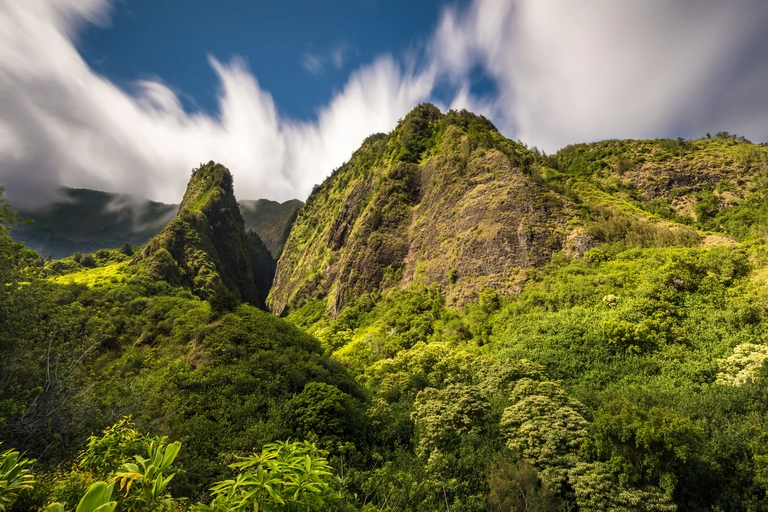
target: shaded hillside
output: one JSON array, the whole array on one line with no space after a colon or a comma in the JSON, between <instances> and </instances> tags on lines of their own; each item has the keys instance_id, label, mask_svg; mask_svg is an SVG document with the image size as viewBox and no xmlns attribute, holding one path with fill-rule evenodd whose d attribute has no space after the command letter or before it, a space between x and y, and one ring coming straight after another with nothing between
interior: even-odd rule
<instances>
[{"instance_id":1,"label":"shaded hillside","mask_svg":"<svg viewBox=\"0 0 768 512\"><path fill-rule=\"evenodd\" d=\"M255 231L269 250L275 260L279 259L291 229L300 209L304 203L296 198L282 203L265 199L245 200L239 202L240 209L247 229Z\"/></svg>"},{"instance_id":2,"label":"shaded hillside","mask_svg":"<svg viewBox=\"0 0 768 512\"><path fill-rule=\"evenodd\" d=\"M542 263L563 246L569 201L548 189L530 173L537 155L522 145L504 139L487 119L463 111L443 115L433 105L421 105L411 112L390 135L371 135L351 159L315 190L299 214L278 265L275 284L268 302L273 312L280 313L309 299L328 298L328 311L335 315L352 298L371 291L414 282L441 284L448 297L461 302L488 286L507 292L513 289L517 270Z\"/></svg>"},{"instance_id":3,"label":"shaded hillside","mask_svg":"<svg viewBox=\"0 0 768 512\"><path fill-rule=\"evenodd\" d=\"M86 189L73 189L62 187L63 199L40 210L29 210L17 208L21 217L32 222L14 224L11 234L13 239L24 244L44 257L60 258L77 253L87 253L108 247L120 247L127 243L133 246L144 245L172 219L178 210L178 204L165 204L131 196ZM264 242L274 259L278 259L298 209L304 204L299 199L279 203L265 199L240 201L240 210L245 222L246 231L253 230Z\"/></svg>"},{"instance_id":4,"label":"shaded hillside","mask_svg":"<svg viewBox=\"0 0 768 512\"><path fill-rule=\"evenodd\" d=\"M133 259L133 264L145 261L151 273L171 283L184 285L205 300L210 300L215 307L228 308L241 301L263 306L274 271L274 261L257 235L247 233L233 192L232 177L228 169L219 164L210 162L193 172L177 215L163 230L150 241L140 255Z\"/></svg>"},{"instance_id":5,"label":"shaded hillside","mask_svg":"<svg viewBox=\"0 0 768 512\"><path fill-rule=\"evenodd\" d=\"M104 247L119 247L126 243L133 245L143 245L163 228L174 216L178 206L148 201L129 196L84 189L63 188L62 193L65 199L43 210L31 211L20 209L19 215L34 222L14 224L11 235L15 241L21 242L41 255L59 258L79 252L88 253Z\"/></svg>"}]
</instances>

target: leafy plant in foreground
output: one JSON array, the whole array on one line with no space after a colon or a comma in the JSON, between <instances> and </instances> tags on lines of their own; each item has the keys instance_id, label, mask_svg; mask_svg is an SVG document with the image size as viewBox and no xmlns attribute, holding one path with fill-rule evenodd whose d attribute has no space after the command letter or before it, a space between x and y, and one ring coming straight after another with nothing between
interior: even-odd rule
<instances>
[{"instance_id":1,"label":"leafy plant in foreground","mask_svg":"<svg viewBox=\"0 0 768 512\"><path fill-rule=\"evenodd\" d=\"M151 510L157 508L164 510L172 510L174 506L174 499L165 491L168 485L175 475L174 472L165 478L163 473L171 466L181 447L181 442L175 442L167 446L163 443L151 442L148 446L148 459L137 454L134 458L137 463L124 463L122 471L116 474L111 481L119 481L121 490L125 489L127 499L126 504L129 510ZM129 495L131 488L135 482L140 492Z\"/></svg>"},{"instance_id":2,"label":"leafy plant in foreground","mask_svg":"<svg viewBox=\"0 0 768 512\"><path fill-rule=\"evenodd\" d=\"M111 500L114 484L108 484L102 480L91 485L79 503L74 512L113 512L117 506L117 502ZM66 512L65 505L57 502L49 505L44 512Z\"/></svg>"},{"instance_id":3,"label":"leafy plant in foreground","mask_svg":"<svg viewBox=\"0 0 768 512\"><path fill-rule=\"evenodd\" d=\"M26 489L32 489L35 482L33 476L28 468L34 461L28 459L20 458L20 452L10 449L0 453L0 511L10 510L19 493Z\"/></svg>"},{"instance_id":4,"label":"leafy plant in foreground","mask_svg":"<svg viewBox=\"0 0 768 512\"><path fill-rule=\"evenodd\" d=\"M322 510L341 499L340 493L335 490L332 468L325 457L325 452L317 449L313 443L305 442L278 442L265 445L261 453L244 458L229 467L242 471L235 479L219 482L210 487L215 498L209 506L198 504L198 511L230 511L251 510L255 512L280 511L303 511Z\"/></svg>"}]
</instances>

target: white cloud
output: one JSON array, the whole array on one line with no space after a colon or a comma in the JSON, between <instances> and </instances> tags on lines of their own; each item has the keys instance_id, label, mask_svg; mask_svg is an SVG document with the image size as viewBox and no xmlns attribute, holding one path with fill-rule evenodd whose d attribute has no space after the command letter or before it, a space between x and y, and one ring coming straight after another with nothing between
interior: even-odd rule
<instances>
[{"instance_id":1,"label":"white cloud","mask_svg":"<svg viewBox=\"0 0 768 512\"><path fill-rule=\"evenodd\" d=\"M0 120L0 182L29 204L46 203L59 184L128 193L168 202L179 202L192 167L212 159L226 164L234 173L236 192L240 198L305 198L311 188L351 155L365 137L375 131L387 131L415 104L427 98L432 88L430 77L409 72L391 57L383 56L352 74L340 94L318 112L317 122L296 122L280 116L269 93L261 89L256 78L240 58L223 63L211 57L210 63L220 79L219 115L214 117L200 113L186 114L176 94L159 81L141 80L132 96L91 70L72 45L73 25L84 19L103 20L107 0L49 0L45 2L3 2L0 6Z\"/></svg>"},{"instance_id":2,"label":"white cloud","mask_svg":"<svg viewBox=\"0 0 768 512\"><path fill-rule=\"evenodd\" d=\"M542 0L477 0L466 10L447 9L433 41L432 55L452 81L467 74L478 63L495 79L499 92L494 105L494 120L508 134L552 151L568 143L610 138L677 136L700 136L708 130L728 129L762 141L768 139L768 125L762 121L768 113L768 101L760 86L768 76L768 57L762 49L766 44L763 28L768 20L768 5L761 1L746 0L724 3L711 0L653 0L642 2ZM734 60L747 57L748 69L734 67ZM737 89L744 94L723 94ZM713 106L727 106L724 111Z\"/></svg>"},{"instance_id":3,"label":"white cloud","mask_svg":"<svg viewBox=\"0 0 768 512\"><path fill-rule=\"evenodd\" d=\"M71 42L79 26L86 21L105 24L109 0L40 0L0 3L0 182L30 200L45 201L58 184L130 193L168 202L178 202L193 166L214 159L233 170L239 198L305 198L311 188L350 156L368 134L389 130L413 105L432 98L438 84L449 85L456 93L446 102L453 108L467 108L490 117L505 134L553 151L564 144L610 137L698 136L707 131L728 130L758 140L768 140L768 100L763 92L768 75L768 56L760 52L765 42L761 29L768 20L768 5L758 0L741 0L725 4L712 0L652 0L645 2L542 0L476 0L466 8L446 8L418 67L407 58L384 55L353 72L340 92L318 112L316 121L300 122L281 116L270 96L240 58L224 62L209 58L220 80L219 116L184 112L177 94L158 80L141 80L131 95L90 69ZM305 56L305 68L321 73L324 65L343 67L348 49L339 47L325 57ZM495 82L496 94L482 97L471 91L473 73L479 66Z\"/></svg>"}]
</instances>

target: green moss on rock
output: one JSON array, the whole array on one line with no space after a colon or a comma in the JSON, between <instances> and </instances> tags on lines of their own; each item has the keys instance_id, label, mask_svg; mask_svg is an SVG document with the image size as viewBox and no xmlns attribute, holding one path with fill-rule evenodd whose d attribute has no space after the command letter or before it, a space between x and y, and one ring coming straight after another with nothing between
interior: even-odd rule
<instances>
[{"instance_id":1,"label":"green moss on rock","mask_svg":"<svg viewBox=\"0 0 768 512\"><path fill-rule=\"evenodd\" d=\"M164 229L149 242L141 254L134 258L133 263L148 259L148 269L159 278L188 287L197 295L222 309L228 309L240 302L246 302L263 307L274 270L274 261L263 243L255 233L246 234L244 222L234 195L232 176L227 168L212 161L194 170L177 215Z\"/></svg>"}]
</instances>

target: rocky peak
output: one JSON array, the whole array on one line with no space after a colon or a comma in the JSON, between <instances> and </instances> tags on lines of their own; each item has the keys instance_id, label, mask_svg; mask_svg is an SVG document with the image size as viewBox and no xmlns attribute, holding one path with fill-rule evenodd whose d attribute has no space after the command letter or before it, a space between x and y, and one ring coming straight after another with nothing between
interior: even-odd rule
<instances>
[{"instance_id":1,"label":"rocky peak","mask_svg":"<svg viewBox=\"0 0 768 512\"><path fill-rule=\"evenodd\" d=\"M186 286L202 298L210 300L215 307L225 309L243 301L263 307L274 268L274 262L255 233L246 233L244 222L233 191L233 179L229 169L212 161L194 170L177 215L165 228L148 243L144 251L132 263L145 262L149 271L157 276L172 283Z\"/></svg>"}]
</instances>

